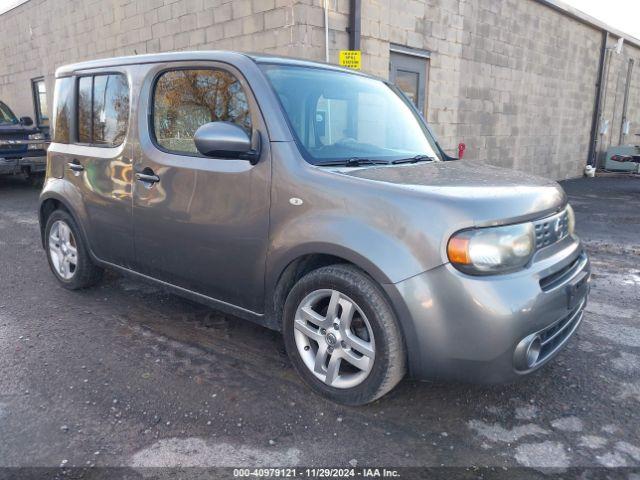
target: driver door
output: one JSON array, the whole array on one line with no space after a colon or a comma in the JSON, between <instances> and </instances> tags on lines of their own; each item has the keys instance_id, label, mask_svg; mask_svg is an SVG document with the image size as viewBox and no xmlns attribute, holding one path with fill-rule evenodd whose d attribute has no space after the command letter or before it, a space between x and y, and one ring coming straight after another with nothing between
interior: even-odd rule
<instances>
[{"instance_id":1,"label":"driver door","mask_svg":"<svg viewBox=\"0 0 640 480\"><path fill-rule=\"evenodd\" d=\"M148 73L143 91L140 112L149 112L149 122L140 121L140 150L134 161L134 172L139 174L133 188L133 211L136 269L142 273L171 284L253 312L262 313L264 301L264 273L268 234L271 173L269 143L264 137L261 159L254 166L247 160L204 157L198 153L193 138L198 127L211 121L226 121L236 123L254 135L266 135L266 129L256 103L243 77L231 67L204 62L155 65Z\"/></svg>"}]
</instances>

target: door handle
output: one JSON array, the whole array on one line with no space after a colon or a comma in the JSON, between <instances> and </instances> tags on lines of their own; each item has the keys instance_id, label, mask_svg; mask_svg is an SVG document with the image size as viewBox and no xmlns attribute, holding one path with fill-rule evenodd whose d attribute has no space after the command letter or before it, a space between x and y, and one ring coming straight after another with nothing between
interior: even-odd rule
<instances>
[{"instance_id":1,"label":"door handle","mask_svg":"<svg viewBox=\"0 0 640 480\"><path fill-rule=\"evenodd\" d=\"M76 161L77 162L68 162L67 164L69 168L69 169L75 172L80 172L84 171L84 167Z\"/></svg>"},{"instance_id":2,"label":"door handle","mask_svg":"<svg viewBox=\"0 0 640 480\"><path fill-rule=\"evenodd\" d=\"M160 181L160 179L157 175L153 174L137 173L135 173L135 176L136 180L146 183L154 184Z\"/></svg>"}]
</instances>

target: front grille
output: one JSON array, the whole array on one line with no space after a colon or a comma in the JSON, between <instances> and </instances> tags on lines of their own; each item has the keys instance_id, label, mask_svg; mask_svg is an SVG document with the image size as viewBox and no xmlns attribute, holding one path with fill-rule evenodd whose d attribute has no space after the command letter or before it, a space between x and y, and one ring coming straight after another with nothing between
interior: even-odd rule
<instances>
[{"instance_id":1,"label":"front grille","mask_svg":"<svg viewBox=\"0 0 640 480\"><path fill-rule=\"evenodd\" d=\"M542 344L540 354L537 363L543 362L559 348L574 332L582 319L586 299L583 299L581 303L568 315L540 332L539 333Z\"/></svg>"},{"instance_id":2,"label":"front grille","mask_svg":"<svg viewBox=\"0 0 640 480\"><path fill-rule=\"evenodd\" d=\"M583 269L587 262L587 256L583 251L576 259L558 271L551 274L541 279L539 283L542 290L546 292L551 290L563 284L579 270Z\"/></svg>"},{"instance_id":3,"label":"front grille","mask_svg":"<svg viewBox=\"0 0 640 480\"><path fill-rule=\"evenodd\" d=\"M28 140L28 134L23 132L11 133L0 131L0 143L4 143L5 140Z\"/></svg>"},{"instance_id":4,"label":"front grille","mask_svg":"<svg viewBox=\"0 0 640 480\"><path fill-rule=\"evenodd\" d=\"M550 245L566 237L569 233L569 217L566 209L561 212L552 216L534 222L536 241L536 249L540 249Z\"/></svg>"},{"instance_id":5,"label":"front grille","mask_svg":"<svg viewBox=\"0 0 640 480\"><path fill-rule=\"evenodd\" d=\"M18 152L27 151L27 145L23 144L6 144L0 143L0 152Z\"/></svg>"}]
</instances>

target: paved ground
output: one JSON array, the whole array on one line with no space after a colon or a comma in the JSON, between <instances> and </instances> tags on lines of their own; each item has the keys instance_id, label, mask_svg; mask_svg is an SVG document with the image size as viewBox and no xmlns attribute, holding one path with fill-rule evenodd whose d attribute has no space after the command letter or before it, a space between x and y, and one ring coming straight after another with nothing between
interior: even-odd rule
<instances>
[{"instance_id":1,"label":"paved ground","mask_svg":"<svg viewBox=\"0 0 640 480\"><path fill-rule=\"evenodd\" d=\"M605 178L564 183L577 213L579 234L586 240L595 270L592 299L582 328L555 362L524 381L511 385L489 387L404 381L397 390L371 406L357 408L335 406L310 393L297 378L284 355L281 338L268 330L216 313L145 284L112 274L98 288L78 293L59 288L50 273L39 243L36 215L37 191L15 179L0 179L0 466L115 465L119 466L174 465L347 465L442 466L640 466L640 207L640 179Z\"/></svg>"}]
</instances>

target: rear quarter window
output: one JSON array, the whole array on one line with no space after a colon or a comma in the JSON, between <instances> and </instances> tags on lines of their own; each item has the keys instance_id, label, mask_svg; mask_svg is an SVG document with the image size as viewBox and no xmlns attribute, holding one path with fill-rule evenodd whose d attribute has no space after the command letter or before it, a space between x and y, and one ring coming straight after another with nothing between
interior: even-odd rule
<instances>
[{"instance_id":1,"label":"rear quarter window","mask_svg":"<svg viewBox=\"0 0 640 480\"><path fill-rule=\"evenodd\" d=\"M70 143L73 90L74 79L71 76L66 78L60 78L56 80L54 95L53 129L52 142L63 143Z\"/></svg>"},{"instance_id":2,"label":"rear quarter window","mask_svg":"<svg viewBox=\"0 0 640 480\"><path fill-rule=\"evenodd\" d=\"M77 110L78 118L78 143L111 147L115 147L122 144L126 135L128 125L129 107L129 89L126 77L121 74L104 74L100 75L81 77L78 82L78 106Z\"/></svg>"}]
</instances>

